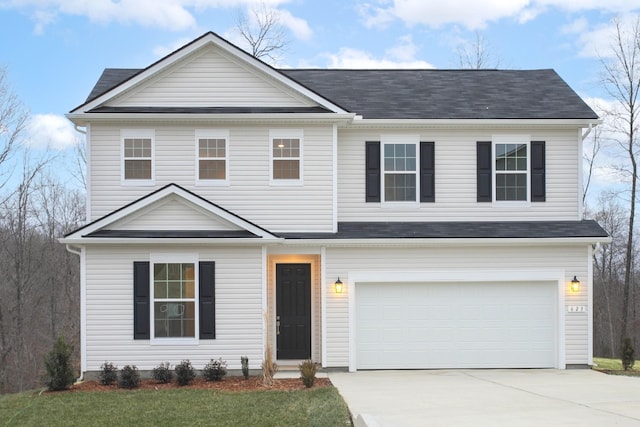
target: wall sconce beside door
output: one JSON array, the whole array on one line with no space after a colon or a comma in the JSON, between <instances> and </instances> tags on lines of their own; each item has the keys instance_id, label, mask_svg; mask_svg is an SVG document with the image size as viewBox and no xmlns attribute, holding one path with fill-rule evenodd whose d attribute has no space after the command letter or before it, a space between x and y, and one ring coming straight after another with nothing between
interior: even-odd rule
<instances>
[{"instance_id":1,"label":"wall sconce beside door","mask_svg":"<svg viewBox=\"0 0 640 427\"><path fill-rule=\"evenodd\" d=\"M576 293L580 291L580 281L576 278L578 277L574 275L574 278L571 280L570 287L571 292Z\"/></svg>"},{"instance_id":2,"label":"wall sconce beside door","mask_svg":"<svg viewBox=\"0 0 640 427\"><path fill-rule=\"evenodd\" d=\"M343 283L340 279L339 276L338 278L334 284L334 287L335 293L339 294L343 293Z\"/></svg>"}]
</instances>

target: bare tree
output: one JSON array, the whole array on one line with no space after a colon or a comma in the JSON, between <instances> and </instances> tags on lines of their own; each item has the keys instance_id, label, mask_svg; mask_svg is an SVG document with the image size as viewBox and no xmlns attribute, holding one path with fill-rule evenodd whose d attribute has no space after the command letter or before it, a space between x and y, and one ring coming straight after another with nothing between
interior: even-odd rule
<instances>
[{"instance_id":1,"label":"bare tree","mask_svg":"<svg viewBox=\"0 0 640 427\"><path fill-rule=\"evenodd\" d=\"M13 91L8 81L8 74L5 67L0 67L0 189L6 184L11 174L11 169L7 165L17 145L26 125L29 116L27 111Z\"/></svg>"},{"instance_id":2,"label":"bare tree","mask_svg":"<svg viewBox=\"0 0 640 427\"><path fill-rule=\"evenodd\" d=\"M236 28L242 38L248 45L250 54L255 57L261 59L266 59L270 62L276 64L280 58L279 56L289 43L286 30L281 21L281 16L279 11L263 3L249 9L248 12L243 11L239 11L236 18Z\"/></svg>"},{"instance_id":3,"label":"bare tree","mask_svg":"<svg viewBox=\"0 0 640 427\"><path fill-rule=\"evenodd\" d=\"M586 178L584 182L583 195L582 200L584 204L590 187L595 165L596 158L602 147L602 127L597 127L593 129L593 135L591 139L591 149L583 154L583 160L587 163Z\"/></svg>"},{"instance_id":4,"label":"bare tree","mask_svg":"<svg viewBox=\"0 0 640 427\"><path fill-rule=\"evenodd\" d=\"M636 139L638 112L639 114L638 96L640 88L640 20L636 20L634 24L629 28L624 27L620 20L614 21L615 31L611 47L612 58L602 60L603 68L602 79L604 88L620 107L619 111L611 118L610 123L624 137L617 141L628 157L631 182L627 236L624 270L621 335L620 341L629 335L630 297L632 280L635 214L635 210L638 174L637 165L637 152L638 148Z\"/></svg>"},{"instance_id":5,"label":"bare tree","mask_svg":"<svg viewBox=\"0 0 640 427\"><path fill-rule=\"evenodd\" d=\"M493 53L485 37L480 31L475 31L475 40L468 42L459 46L457 50L458 56L459 67L465 69L477 69L498 68L500 65L500 60Z\"/></svg>"}]
</instances>

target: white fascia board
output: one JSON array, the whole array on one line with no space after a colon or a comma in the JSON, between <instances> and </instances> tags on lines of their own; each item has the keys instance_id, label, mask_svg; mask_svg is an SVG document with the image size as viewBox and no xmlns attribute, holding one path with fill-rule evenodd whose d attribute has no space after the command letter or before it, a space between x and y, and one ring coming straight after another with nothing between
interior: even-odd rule
<instances>
[{"instance_id":1,"label":"white fascia board","mask_svg":"<svg viewBox=\"0 0 640 427\"><path fill-rule=\"evenodd\" d=\"M344 109L296 82L265 63L255 58L213 33L208 34L175 51L128 80L93 100L80 106L72 111L72 113L85 112L97 107L130 89L208 44L212 44L236 58L236 59L257 69L279 82L297 92L316 103L337 113L348 113Z\"/></svg>"},{"instance_id":2,"label":"white fascia board","mask_svg":"<svg viewBox=\"0 0 640 427\"><path fill-rule=\"evenodd\" d=\"M571 245L575 245L582 244L586 245L600 243L609 243L612 239L609 237L571 237L567 238L436 238L430 239L426 238L390 239L287 239L282 242L286 245L297 246L309 246L313 245L331 247L344 247L355 246L359 247L376 246L387 246L408 247L420 246L424 247L455 246L463 246L467 247L482 246L524 245L528 246Z\"/></svg>"},{"instance_id":3,"label":"white fascia board","mask_svg":"<svg viewBox=\"0 0 640 427\"><path fill-rule=\"evenodd\" d=\"M219 246L262 246L276 243L280 243L283 239L275 238L270 239L260 238L124 238L120 237L116 238L102 237L68 237L59 239L60 243L65 244L76 245L82 247L94 245L156 245L160 244L175 245L187 245L192 246L196 245Z\"/></svg>"},{"instance_id":4,"label":"white fascia board","mask_svg":"<svg viewBox=\"0 0 640 427\"><path fill-rule=\"evenodd\" d=\"M602 123L602 119L355 119L349 126L355 128L406 127L435 128L457 127L455 128L468 127L474 128L483 127L566 127L586 128Z\"/></svg>"},{"instance_id":5,"label":"white fascia board","mask_svg":"<svg viewBox=\"0 0 640 427\"><path fill-rule=\"evenodd\" d=\"M90 123L105 122L123 122L158 121L164 123L173 121L182 123L189 122L205 122L209 123L213 121L222 122L260 122L271 123L280 121L285 122L339 123L343 125L349 125L354 119L355 113L275 113L255 114L251 113L235 114L213 114L199 113L195 114L185 113L69 113L65 115L70 121L79 126L84 126Z\"/></svg>"},{"instance_id":6,"label":"white fascia board","mask_svg":"<svg viewBox=\"0 0 640 427\"><path fill-rule=\"evenodd\" d=\"M190 202L204 210L260 237L262 242L264 239L273 240L278 240L279 238L267 231L234 215L229 212L217 207L194 195L176 186L172 185L143 198L112 214L106 216L78 230L60 241L67 243L79 243L88 241L89 238L81 237L104 228L134 213L171 195L176 195ZM108 238L97 238L100 242ZM134 239L125 239L131 241Z\"/></svg>"}]
</instances>

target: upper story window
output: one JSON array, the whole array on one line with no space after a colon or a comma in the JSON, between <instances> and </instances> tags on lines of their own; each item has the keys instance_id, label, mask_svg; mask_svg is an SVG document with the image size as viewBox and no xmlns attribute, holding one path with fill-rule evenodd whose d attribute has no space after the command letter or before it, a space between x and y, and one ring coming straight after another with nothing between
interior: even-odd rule
<instances>
[{"instance_id":1,"label":"upper story window","mask_svg":"<svg viewBox=\"0 0 640 427\"><path fill-rule=\"evenodd\" d=\"M212 130L196 130L196 137L197 161L197 182L209 184L228 184L228 144L229 136L228 131Z\"/></svg>"},{"instance_id":2,"label":"upper story window","mask_svg":"<svg viewBox=\"0 0 640 427\"><path fill-rule=\"evenodd\" d=\"M124 184L145 185L149 185L153 184L154 170L154 163L153 159L154 149L154 130L122 130L121 134L122 140L122 180Z\"/></svg>"},{"instance_id":3,"label":"upper story window","mask_svg":"<svg viewBox=\"0 0 640 427\"><path fill-rule=\"evenodd\" d=\"M416 142L409 142L408 139L404 138L390 138L386 141L383 140L382 173L383 171L383 193L385 202L416 202L418 193L417 146L417 138L415 138Z\"/></svg>"},{"instance_id":4,"label":"upper story window","mask_svg":"<svg viewBox=\"0 0 640 427\"><path fill-rule=\"evenodd\" d=\"M294 130L272 130L270 133L271 175L271 184L297 184L302 183L303 170L302 157L302 131Z\"/></svg>"},{"instance_id":5,"label":"upper story window","mask_svg":"<svg viewBox=\"0 0 640 427\"><path fill-rule=\"evenodd\" d=\"M507 144L497 143L495 146L495 163L496 201L526 201L528 198L528 165L527 144Z\"/></svg>"}]
</instances>

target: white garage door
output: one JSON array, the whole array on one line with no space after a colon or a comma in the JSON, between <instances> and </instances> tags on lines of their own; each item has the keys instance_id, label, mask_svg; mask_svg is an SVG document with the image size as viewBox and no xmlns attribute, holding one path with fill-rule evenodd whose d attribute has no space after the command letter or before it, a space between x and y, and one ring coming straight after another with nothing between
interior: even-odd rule
<instances>
[{"instance_id":1,"label":"white garage door","mask_svg":"<svg viewBox=\"0 0 640 427\"><path fill-rule=\"evenodd\" d=\"M533 368L554 367L557 353L557 285L551 282L529 283L356 283L356 369L476 368Z\"/></svg>"}]
</instances>

